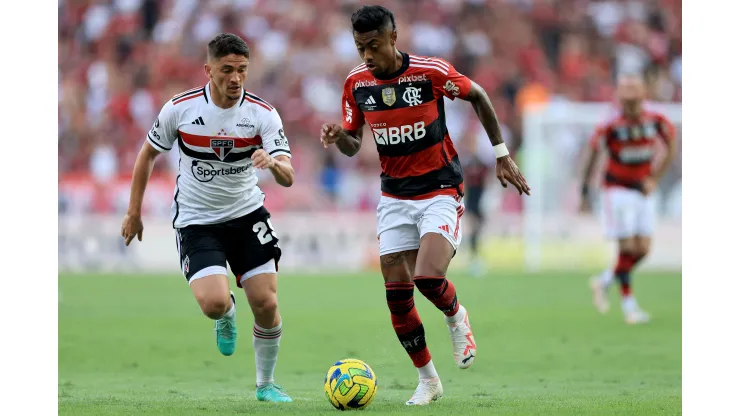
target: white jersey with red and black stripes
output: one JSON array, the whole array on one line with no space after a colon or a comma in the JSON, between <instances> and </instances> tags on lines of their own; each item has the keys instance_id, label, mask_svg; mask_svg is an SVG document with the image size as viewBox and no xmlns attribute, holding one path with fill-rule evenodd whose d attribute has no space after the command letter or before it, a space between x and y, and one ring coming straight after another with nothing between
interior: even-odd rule
<instances>
[{"instance_id":1,"label":"white jersey with red and black stripes","mask_svg":"<svg viewBox=\"0 0 740 416\"><path fill-rule=\"evenodd\" d=\"M179 166L171 211L173 227L180 228L195 224L216 224L246 215L262 206L265 196L257 185L258 181L250 156L257 150L262 148L274 157L280 155L292 156L278 111L263 99L245 91L241 100L231 108L225 110L212 103L209 83L202 87L196 88L177 95L165 104L146 139L157 151L166 152L177 146L180 155Z\"/></svg>"}]
</instances>

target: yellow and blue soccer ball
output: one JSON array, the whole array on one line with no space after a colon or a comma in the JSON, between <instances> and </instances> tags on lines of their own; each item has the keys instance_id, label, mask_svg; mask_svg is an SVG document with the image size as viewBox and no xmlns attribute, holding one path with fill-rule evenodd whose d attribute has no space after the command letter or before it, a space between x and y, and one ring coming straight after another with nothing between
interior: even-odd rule
<instances>
[{"instance_id":1,"label":"yellow and blue soccer ball","mask_svg":"<svg viewBox=\"0 0 740 416\"><path fill-rule=\"evenodd\" d=\"M356 359L343 359L335 363L329 369L325 378L324 389L326 395L332 405L339 410L362 409L367 407L376 395L377 389L377 379L375 374L371 368L363 361Z\"/></svg>"}]
</instances>

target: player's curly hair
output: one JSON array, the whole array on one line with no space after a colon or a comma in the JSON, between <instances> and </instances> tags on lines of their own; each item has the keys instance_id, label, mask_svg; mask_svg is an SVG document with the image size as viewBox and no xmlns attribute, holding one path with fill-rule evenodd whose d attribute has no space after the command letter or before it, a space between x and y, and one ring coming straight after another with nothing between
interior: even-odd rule
<instances>
[{"instance_id":1,"label":"player's curly hair","mask_svg":"<svg viewBox=\"0 0 740 416\"><path fill-rule=\"evenodd\" d=\"M367 5L363 6L354 13L351 18L353 32L364 33L376 30L380 32L389 27L394 31L396 30L396 26L394 16L392 12L383 6L375 5L369 6Z\"/></svg>"},{"instance_id":2,"label":"player's curly hair","mask_svg":"<svg viewBox=\"0 0 740 416\"><path fill-rule=\"evenodd\" d=\"M211 59L217 59L232 54L245 56L246 58L250 58L250 51L245 41L238 36L230 33L223 33L214 37L208 44L208 57Z\"/></svg>"}]
</instances>

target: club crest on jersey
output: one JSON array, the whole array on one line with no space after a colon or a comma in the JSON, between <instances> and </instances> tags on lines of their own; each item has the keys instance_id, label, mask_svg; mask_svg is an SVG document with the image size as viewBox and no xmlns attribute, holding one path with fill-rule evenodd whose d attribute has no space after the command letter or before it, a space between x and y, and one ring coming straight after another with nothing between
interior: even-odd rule
<instances>
[{"instance_id":1,"label":"club crest on jersey","mask_svg":"<svg viewBox=\"0 0 740 416\"><path fill-rule=\"evenodd\" d=\"M392 87L388 87L383 89L381 93L383 102L388 106L392 106L395 102L396 100L395 89Z\"/></svg>"},{"instance_id":2,"label":"club crest on jersey","mask_svg":"<svg viewBox=\"0 0 740 416\"><path fill-rule=\"evenodd\" d=\"M222 162L234 147L234 140L230 139L222 139L212 138L210 141L210 146L211 148Z\"/></svg>"}]
</instances>

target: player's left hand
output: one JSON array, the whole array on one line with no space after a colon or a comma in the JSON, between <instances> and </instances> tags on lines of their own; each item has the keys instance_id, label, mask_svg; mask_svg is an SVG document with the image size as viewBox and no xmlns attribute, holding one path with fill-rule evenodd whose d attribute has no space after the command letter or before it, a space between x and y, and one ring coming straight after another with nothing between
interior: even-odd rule
<instances>
[{"instance_id":1,"label":"player's left hand","mask_svg":"<svg viewBox=\"0 0 740 416\"><path fill-rule=\"evenodd\" d=\"M251 159L255 168L260 169L269 169L275 166L275 159L271 156L263 149L258 149L252 154Z\"/></svg>"},{"instance_id":2,"label":"player's left hand","mask_svg":"<svg viewBox=\"0 0 740 416\"><path fill-rule=\"evenodd\" d=\"M648 177L642 182L642 186L641 190L644 195L648 195L652 193L657 187L657 182L654 178L650 177Z\"/></svg>"},{"instance_id":3,"label":"player's left hand","mask_svg":"<svg viewBox=\"0 0 740 416\"><path fill-rule=\"evenodd\" d=\"M507 182L511 183L516 188L520 195L523 193L530 195L530 188L525 179L522 175L517 165L509 155L507 155L497 159L496 168L496 175L504 188L508 187Z\"/></svg>"}]
</instances>

